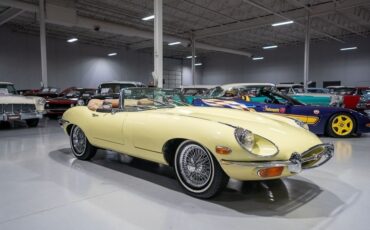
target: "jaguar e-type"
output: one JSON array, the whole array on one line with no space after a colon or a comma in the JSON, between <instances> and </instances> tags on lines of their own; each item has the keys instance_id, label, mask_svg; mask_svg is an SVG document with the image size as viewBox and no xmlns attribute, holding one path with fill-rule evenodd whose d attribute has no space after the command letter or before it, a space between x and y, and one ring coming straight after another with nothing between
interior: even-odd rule
<instances>
[{"instance_id":1,"label":"jaguar e-type","mask_svg":"<svg viewBox=\"0 0 370 230\"><path fill-rule=\"evenodd\" d=\"M210 198L222 190L227 184L229 178L245 181L274 179L296 175L303 170L317 167L325 163L332 157L334 150L332 144L323 144L317 136L306 129L302 123L292 119L274 115L220 108L194 107L182 103L183 97L175 92L152 88L129 88L121 91L119 100L91 100L88 106L79 106L68 109L64 114L60 122L65 131L69 136L72 153L80 160L90 160L95 154L97 149L106 149L166 165L173 167L177 178L181 185L188 194L201 198Z\"/></svg>"}]
</instances>

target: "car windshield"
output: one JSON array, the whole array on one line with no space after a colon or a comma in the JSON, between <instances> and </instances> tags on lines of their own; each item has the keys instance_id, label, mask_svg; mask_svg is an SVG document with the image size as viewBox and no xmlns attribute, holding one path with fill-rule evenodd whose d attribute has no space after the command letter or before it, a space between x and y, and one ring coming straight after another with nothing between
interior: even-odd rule
<instances>
[{"instance_id":1,"label":"car windshield","mask_svg":"<svg viewBox=\"0 0 370 230\"><path fill-rule=\"evenodd\" d=\"M328 93L329 91L325 89L320 89L312 88L308 88L307 91L309 93Z\"/></svg>"},{"instance_id":2,"label":"car windshield","mask_svg":"<svg viewBox=\"0 0 370 230\"><path fill-rule=\"evenodd\" d=\"M83 96L90 96L94 94L95 93L95 89L91 89L75 88L73 89L71 89L65 92L64 93L65 97L68 98L77 98Z\"/></svg>"},{"instance_id":3,"label":"car windshield","mask_svg":"<svg viewBox=\"0 0 370 230\"><path fill-rule=\"evenodd\" d=\"M276 104L284 104L301 105L305 105L291 97L286 95L279 92L268 90L261 90L259 96L266 97L267 97L265 103Z\"/></svg>"},{"instance_id":4,"label":"car windshield","mask_svg":"<svg viewBox=\"0 0 370 230\"><path fill-rule=\"evenodd\" d=\"M187 96L201 96L206 94L207 92L207 88L184 88L183 90L183 94Z\"/></svg>"},{"instance_id":5,"label":"car windshield","mask_svg":"<svg viewBox=\"0 0 370 230\"><path fill-rule=\"evenodd\" d=\"M11 84L0 84L0 95L13 95L17 94L17 92L13 85Z\"/></svg>"},{"instance_id":6,"label":"car windshield","mask_svg":"<svg viewBox=\"0 0 370 230\"><path fill-rule=\"evenodd\" d=\"M345 87L343 88L331 88L329 89L330 93L331 93L339 95L351 95L355 93L356 89L354 88Z\"/></svg>"},{"instance_id":7,"label":"car windshield","mask_svg":"<svg viewBox=\"0 0 370 230\"><path fill-rule=\"evenodd\" d=\"M54 94L58 93L59 89L57 88L45 87L47 88L42 88L41 92L39 92L43 94L54 93L52 94L56 93Z\"/></svg>"},{"instance_id":8,"label":"car windshield","mask_svg":"<svg viewBox=\"0 0 370 230\"><path fill-rule=\"evenodd\" d=\"M119 94L121 89L125 88L136 87L136 85L132 83L108 83L104 84L101 84L98 89L98 94L105 95L115 94Z\"/></svg>"},{"instance_id":9,"label":"car windshield","mask_svg":"<svg viewBox=\"0 0 370 230\"><path fill-rule=\"evenodd\" d=\"M124 89L123 94L124 99L123 102L123 107L125 108L129 107L133 107L138 110L158 109L163 108L172 108L178 106L188 106L184 97L179 90L168 89L148 88L127 88L129 89Z\"/></svg>"},{"instance_id":10,"label":"car windshield","mask_svg":"<svg viewBox=\"0 0 370 230\"><path fill-rule=\"evenodd\" d=\"M255 96L259 95L261 90L269 90L273 91L274 90L274 86L266 85L240 85L242 86L237 86L226 89L223 88L219 86L214 88L210 90L208 96L215 98L220 97L234 97L247 95L250 96Z\"/></svg>"},{"instance_id":11,"label":"car windshield","mask_svg":"<svg viewBox=\"0 0 370 230\"><path fill-rule=\"evenodd\" d=\"M293 89L295 93L304 93L304 89L303 86L293 86Z\"/></svg>"}]
</instances>

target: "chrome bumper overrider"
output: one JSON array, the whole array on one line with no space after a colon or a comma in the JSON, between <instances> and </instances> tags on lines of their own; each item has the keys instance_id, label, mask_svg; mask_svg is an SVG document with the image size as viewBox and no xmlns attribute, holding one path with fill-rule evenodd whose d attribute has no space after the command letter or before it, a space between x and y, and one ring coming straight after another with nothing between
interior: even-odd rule
<instances>
[{"instance_id":1,"label":"chrome bumper overrider","mask_svg":"<svg viewBox=\"0 0 370 230\"><path fill-rule=\"evenodd\" d=\"M221 160L221 164L226 165L232 165L252 168L259 169L277 167L286 167L292 173L298 173L302 171L302 169L309 169L321 166L331 159L334 154L334 148L333 144L321 144L313 147L306 151L301 154L293 153L289 161L256 161L252 162L240 161Z\"/></svg>"}]
</instances>

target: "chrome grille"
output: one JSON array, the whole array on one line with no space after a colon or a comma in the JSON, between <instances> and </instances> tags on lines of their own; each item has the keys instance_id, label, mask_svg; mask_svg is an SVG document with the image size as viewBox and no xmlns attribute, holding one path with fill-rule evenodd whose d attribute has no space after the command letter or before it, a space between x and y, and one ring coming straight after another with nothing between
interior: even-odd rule
<instances>
[{"instance_id":1,"label":"chrome grille","mask_svg":"<svg viewBox=\"0 0 370 230\"><path fill-rule=\"evenodd\" d=\"M1 104L0 107L0 113L4 113L15 114L24 113L35 112L36 110L36 108L34 104Z\"/></svg>"}]
</instances>

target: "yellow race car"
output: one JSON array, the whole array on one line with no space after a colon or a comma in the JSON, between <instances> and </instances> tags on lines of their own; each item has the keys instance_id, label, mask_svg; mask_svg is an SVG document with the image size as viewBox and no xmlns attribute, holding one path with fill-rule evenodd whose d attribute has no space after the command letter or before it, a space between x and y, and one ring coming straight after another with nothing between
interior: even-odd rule
<instances>
[{"instance_id":1,"label":"yellow race car","mask_svg":"<svg viewBox=\"0 0 370 230\"><path fill-rule=\"evenodd\" d=\"M307 130L307 126L296 120L270 114L226 109L222 108L197 107L189 106L183 102L183 97L175 91L150 88L131 88L122 90L119 100L91 100L88 106L78 106L70 109L65 112L60 122L65 132L69 135L72 152L80 160L90 160L95 154L97 149L108 149L135 157L144 159L173 167L180 184L188 194L201 198L209 198L215 195L223 189L230 178L244 181L249 180L260 180L275 179L295 175L305 169L313 168L322 165L332 157L334 149L332 144L323 144L316 135Z\"/></svg>"}]
</instances>

